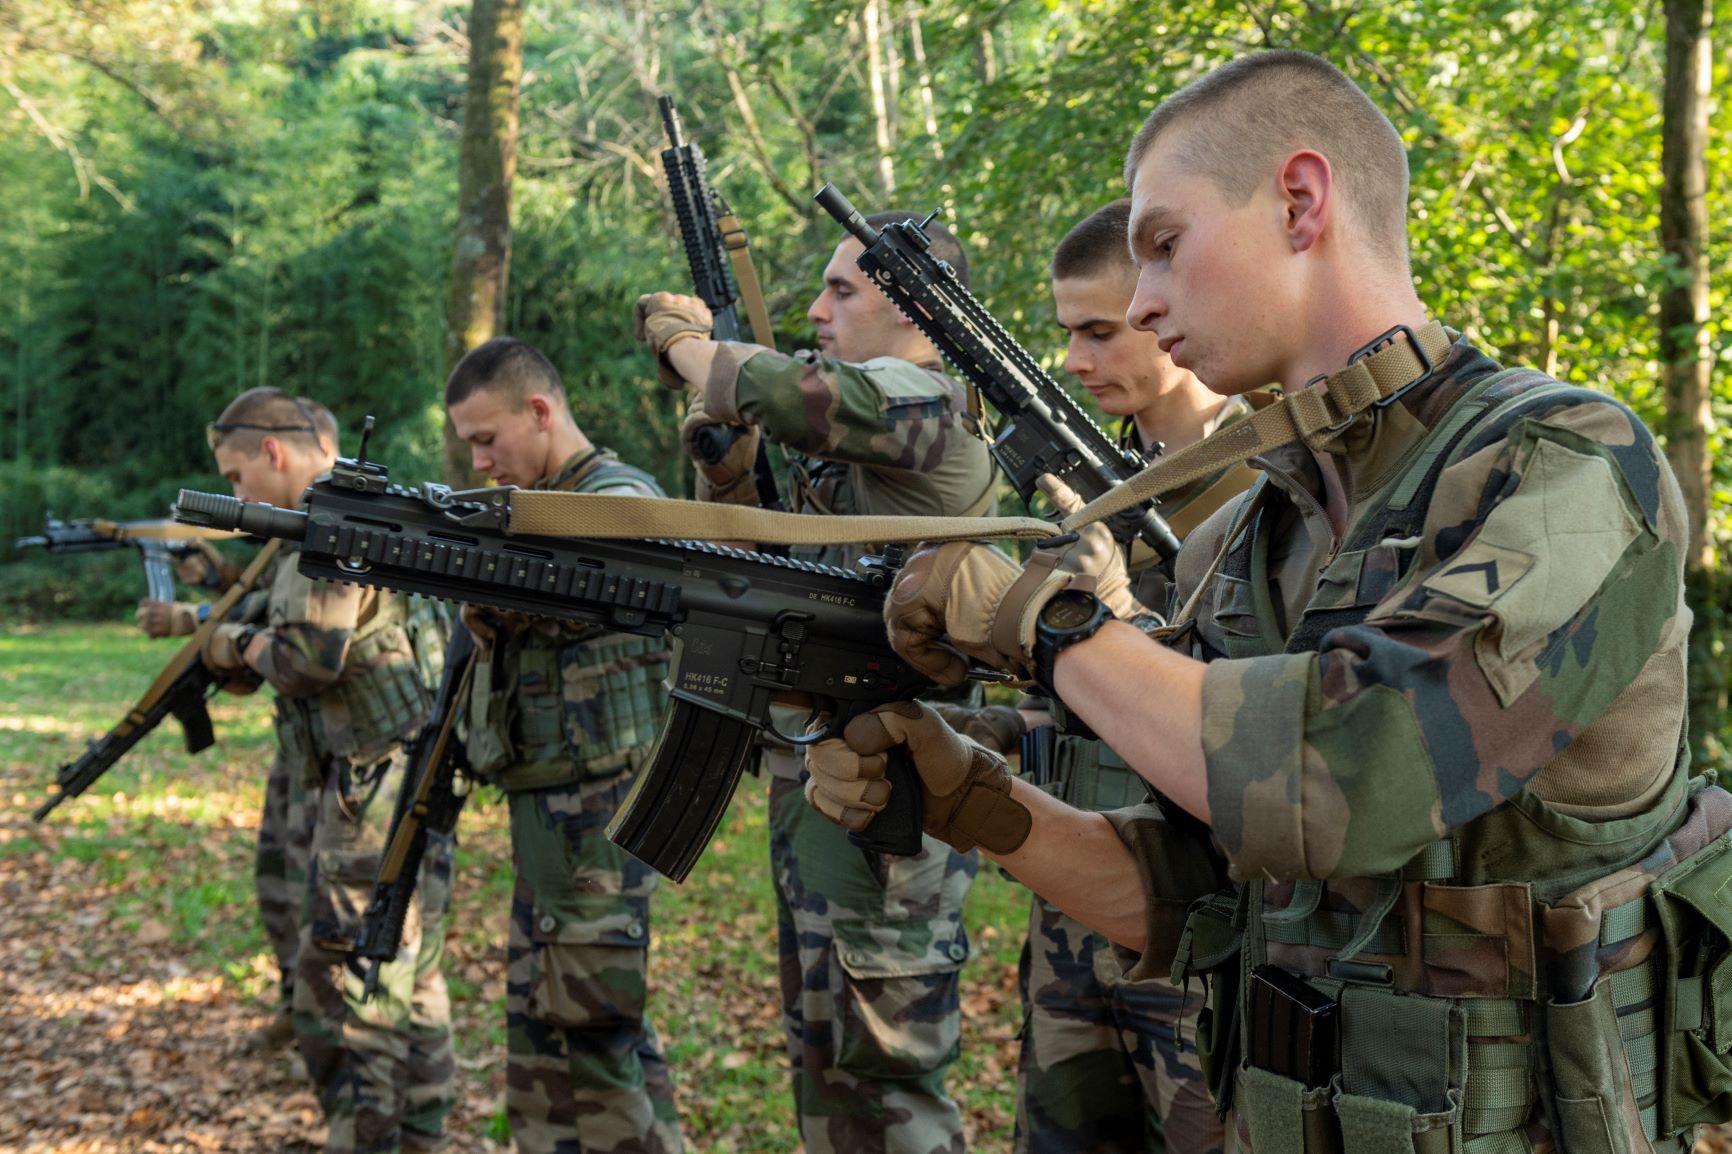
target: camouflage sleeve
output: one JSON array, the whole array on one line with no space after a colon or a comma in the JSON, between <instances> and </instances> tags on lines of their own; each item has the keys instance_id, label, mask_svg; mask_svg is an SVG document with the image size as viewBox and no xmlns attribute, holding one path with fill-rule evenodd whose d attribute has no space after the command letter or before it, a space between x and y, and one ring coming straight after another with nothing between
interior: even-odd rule
<instances>
[{"instance_id":1,"label":"camouflage sleeve","mask_svg":"<svg viewBox=\"0 0 1732 1154\"><path fill-rule=\"evenodd\" d=\"M379 592L368 587L305 577L291 564L280 567L270 589L268 627L263 633L269 642L255 668L280 694L290 697L314 696L340 679L355 628Z\"/></svg>"},{"instance_id":2,"label":"camouflage sleeve","mask_svg":"<svg viewBox=\"0 0 1732 1154\"><path fill-rule=\"evenodd\" d=\"M926 469L951 430L960 431L967 412L963 387L943 375L894 358L877 358L859 365L831 360L806 353L791 357L756 346L723 342L716 358L704 394L705 411L719 420L757 425L773 440L793 450L817 457L875 468L918 471Z\"/></svg>"},{"instance_id":3,"label":"camouflage sleeve","mask_svg":"<svg viewBox=\"0 0 1732 1154\"><path fill-rule=\"evenodd\" d=\"M1610 403L1585 403L1516 423L1505 438L1474 446L1441 474L1409 572L1360 624L1328 632L1317 652L1217 660L1205 671L1202 726L1213 829L1239 878L1360 876L1396 870L1423 846L1509 800L1549 764L1570 762L1569 746L1604 717L1596 736L1615 730L1649 762L1647 780L1669 768L1677 731L1658 732L1682 715L1682 647L1690 619L1681 599L1685 517L1677 485L1650 434L1630 412ZM1631 736L1632 722L1658 736Z\"/></svg>"}]
</instances>

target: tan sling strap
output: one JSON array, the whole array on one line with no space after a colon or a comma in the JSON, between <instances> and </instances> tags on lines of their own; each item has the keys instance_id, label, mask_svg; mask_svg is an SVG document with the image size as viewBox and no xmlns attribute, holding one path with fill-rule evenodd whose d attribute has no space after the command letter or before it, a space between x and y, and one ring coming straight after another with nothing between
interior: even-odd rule
<instances>
[{"instance_id":1,"label":"tan sling strap","mask_svg":"<svg viewBox=\"0 0 1732 1154\"><path fill-rule=\"evenodd\" d=\"M528 490L508 491L510 533L588 538L731 540L796 546L995 539L1044 539L1054 535L1055 525L1034 517L813 516L683 500ZM1158 461L1065 519L1057 529L1072 532L1279 446L1298 441L1319 447L1363 412L1389 400L1426 375L1443 359L1453 341L1441 323L1434 321L1417 330L1402 328L1409 340L1388 343L1317 384L1295 392Z\"/></svg>"},{"instance_id":2,"label":"tan sling strap","mask_svg":"<svg viewBox=\"0 0 1732 1154\"><path fill-rule=\"evenodd\" d=\"M1417 330L1400 326L1409 339L1390 343L1354 361L1321 382L1286 395L1282 399L1157 462L1085 506L1062 522L1064 530L1075 530L1176 489L1274 448L1298 441L1319 448L1363 412L1389 400L1426 375L1443 360L1453 342L1441 322L1432 321Z\"/></svg>"},{"instance_id":3,"label":"tan sling strap","mask_svg":"<svg viewBox=\"0 0 1732 1154\"><path fill-rule=\"evenodd\" d=\"M773 350L776 346L767 307L751 256L749 237L737 216L728 208L717 216L717 226L729 258L741 299L744 304L755 342Z\"/></svg>"},{"instance_id":4,"label":"tan sling strap","mask_svg":"<svg viewBox=\"0 0 1732 1154\"><path fill-rule=\"evenodd\" d=\"M816 516L686 500L534 490L512 490L509 496L509 533L586 538L679 539L758 542L800 546L824 546L869 543L966 540L989 538L1046 539L1055 534L1055 524L1035 517L962 517L874 515Z\"/></svg>"},{"instance_id":5,"label":"tan sling strap","mask_svg":"<svg viewBox=\"0 0 1732 1154\"><path fill-rule=\"evenodd\" d=\"M103 519L95 519L90 522L92 530L117 541L154 540L216 540L237 538L243 534L233 531L179 523L169 520L134 522L119 522Z\"/></svg>"},{"instance_id":6,"label":"tan sling strap","mask_svg":"<svg viewBox=\"0 0 1732 1154\"><path fill-rule=\"evenodd\" d=\"M211 607L208 616L159 674L145 693L123 720L124 732L144 722L145 714L177 678L199 658L206 641L225 620L228 614L256 585L283 543L281 539L272 538L264 545L235 582Z\"/></svg>"}]
</instances>

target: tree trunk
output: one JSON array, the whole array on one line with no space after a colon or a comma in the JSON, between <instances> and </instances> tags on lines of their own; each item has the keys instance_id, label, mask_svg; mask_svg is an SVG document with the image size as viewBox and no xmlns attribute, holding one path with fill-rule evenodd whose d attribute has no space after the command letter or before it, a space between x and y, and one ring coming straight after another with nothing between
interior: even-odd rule
<instances>
[{"instance_id":1,"label":"tree trunk","mask_svg":"<svg viewBox=\"0 0 1732 1154\"><path fill-rule=\"evenodd\" d=\"M942 161L944 157L943 143L939 135L936 117L932 78L924 47L921 14L917 6L910 4L908 14L911 43L923 114L923 123L936 159Z\"/></svg>"},{"instance_id":2,"label":"tree trunk","mask_svg":"<svg viewBox=\"0 0 1732 1154\"><path fill-rule=\"evenodd\" d=\"M1659 318L1667 453L1682 490L1690 522L1686 558L1687 588L1695 618L1690 657L1690 723L1696 749L1718 759L1723 753L1719 732L1727 703L1727 670L1721 650L1723 610L1709 527L1712 465L1707 446L1711 429L1708 294L1706 146L1711 75L1711 8L1707 0L1665 0L1666 46L1662 142L1662 184L1659 215L1662 245L1674 272L1660 297Z\"/></svg>"},{"instance_id":3,"label":"tree trunk","mask_svg":"<svg viewBox=\"0 0 1732 1154\"><path fill-rule=\"evenodd\" d=\"M518 128L518 103L522 66L522 0L473 0L469 29L470 55L459 163L459 203L446 328L446 369L447 375L466 352L498 334L503 325L510 262L511 232L510 206ZM444 476L450 484L467 486L479 482L470 468L468 449L446 423Z\"/></svg>"},{"instance_id":4,"label":"tree trunk","mask_svg":"<svg viewBox=\"0 0 1732 1154\"><path fill-rule=\"evenodd\" d=\"M886 91L884 57L881 41L880 0L866 0L862 21L868 53L869 84L878 156L878 169L883 190L887 195L895 190L893 146Z\"/></svg>"}]
</instances>

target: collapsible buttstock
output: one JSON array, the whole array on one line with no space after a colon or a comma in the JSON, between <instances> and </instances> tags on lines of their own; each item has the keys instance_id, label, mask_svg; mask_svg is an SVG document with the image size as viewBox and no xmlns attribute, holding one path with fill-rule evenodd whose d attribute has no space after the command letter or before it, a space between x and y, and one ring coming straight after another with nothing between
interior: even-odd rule
<instances>
[{"instance_id":1,"label":"collapsible buttstock","mask_svg":"<svg viewBox=\"0 0 1732 1154\"><path fill-rule=\"evenodd\" d=\"M675 883L683 881L708 844L732 796L754 746L756 730L748 723L675 697L650 764L645 767L607 829L607 836L623 849Z\"/></svg>"}]
</instances>

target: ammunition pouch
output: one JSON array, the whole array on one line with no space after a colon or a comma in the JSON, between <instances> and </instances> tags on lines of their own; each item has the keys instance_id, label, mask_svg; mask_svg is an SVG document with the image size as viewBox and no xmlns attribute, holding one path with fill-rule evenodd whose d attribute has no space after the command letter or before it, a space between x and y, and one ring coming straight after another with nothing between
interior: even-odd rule
<instances>
[{"instance_id":1,"label":"ammunition pouch","mask_svg":"<svg viewBox=\"0 0 1732 1154\"><path fill-rule=\"evenodd\" d=\"M1134 806L1147 800L1150 793L1148 784L1111 748L1101 741L1058 734L1053 752L1051 781L1048 792L1075 808L1097 812Z\"/></svg>"},{"instance_id":2,"label":"ammunition pouch","mask_svg":"<svg viewBox=\"0 0 1732 1154\"><path fill-rule=\"evenodd\" d=\"M575 781L608 779L642 766L654 744L666 699L669 653L664 640L610 632L559 646L533 631L506 642L503 655L478 665L472 694L468 754L477 771L509 791L546 788Z\"/></svg>"}]
</instances>

